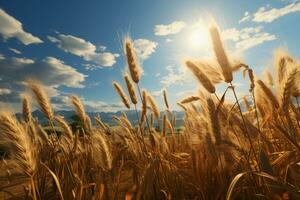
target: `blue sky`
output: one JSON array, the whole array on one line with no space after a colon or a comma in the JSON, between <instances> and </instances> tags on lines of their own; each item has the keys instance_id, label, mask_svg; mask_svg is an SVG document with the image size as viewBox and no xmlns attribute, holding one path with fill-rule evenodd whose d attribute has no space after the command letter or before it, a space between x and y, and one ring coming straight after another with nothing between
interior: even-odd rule
<instances>
[{"instance_id":1,"label":"blue sky","mask_svg":"<svg viewBox=\"0 0 300 200\"><path fill-rule=\"evenodd\" d=\"M13 109L18 111L20 107L20 95L28 92L25 85L26 78L34 78L47 85L46 89L56 109L70 109L69 96L75 94L80 96L89 111L113 111L124 109L117 95L114 91L111 82L115 80L123 84L122 75L127 70L122 48L122 39L128 35L132 38L144 72L142 77L141 86L149 91L156 99L163 108L160 90L166 87L173 109L178 109L175 105L177 101L189 94L196 93L200 86L185 69L182 63L185 58L213 59L213 55L206 30L212 20L216 21L221 29L228 53L232 59L241 60L251 66L259 77L266 66L272 71L272 58L274 50L281 48L288 50L294 57L299 57L300 7L300 1L277 0L271 1L207 1L193 0L183 1L179 0L125 1L81 1L77 0L69 1L56 0L46 1L30 0L26 1L4 0L0 2L0 107L6 107L9 103ZM238 72L234 81L241 94L246 94L247 86ZM219 87L218 93L221 93L223 88Z\"/></svg>"}]
</instances>

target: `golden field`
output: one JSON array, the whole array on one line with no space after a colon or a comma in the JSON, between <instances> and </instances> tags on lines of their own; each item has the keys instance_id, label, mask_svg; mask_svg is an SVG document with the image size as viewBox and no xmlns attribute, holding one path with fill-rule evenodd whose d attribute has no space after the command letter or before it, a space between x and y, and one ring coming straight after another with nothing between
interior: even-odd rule
<instances>
[{"instance_id":1,"label":"golden field","mask_svg":"<svg viewBox=\"0 0 300 200\"><path fill-rule=\"evenodd\" d=\"M209 29L215 55L214 63L197 59L185 61L185 65L199 82L201 89L197 95L187 97L178 103L185 114L184 127L180 133L175 132L176 116L169 106L167 92L163 91L164 108L159 108L152 96L140 85L141 70L130 39L124 39L124 48L129 74L124 74L124 89L118 82L113 82L113 86L124 104L124 108L135 110L138 124L133 125L124 114L112 117L119 125L111 127L104 123L99 116L94 116L97 124L93 125L80 99L75 96L71 98L79 120L77 128L71 127L62 116L56 116L42 86L33 81L28 81L28 86L33 92L40 109L48 121L47 132L31 114L31 103L27 97L23 98L23 118L19 120L10 112L0 112L0 133L1 143L7 145L10 156L1 160L0 195L1 199L101 199L105 200L118 199L235 199L300 199L300 168L299 164L300 154L300 112L298 103L300 74L299 62L284 52L278 52L274 59L274 74L266 73L266 79L256 76L249 65L242 62L232 62L230 55L226 54L217 27L213 26ZM245 81L249 86L249 93L243 98L238 98L232 75L238 71L243 71ZM218 96L215 88L218 83L226 83L227 89ZM234 102L226 102L225 98L230 92L234 97Z\"/></svg>"}]
</instances>

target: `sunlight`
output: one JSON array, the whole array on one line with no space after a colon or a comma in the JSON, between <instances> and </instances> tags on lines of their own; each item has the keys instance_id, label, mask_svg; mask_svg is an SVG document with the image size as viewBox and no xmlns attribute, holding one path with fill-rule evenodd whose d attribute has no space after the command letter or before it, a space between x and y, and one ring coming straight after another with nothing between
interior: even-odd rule
<instances>
[{"instance_id":1,"label":"sunlight","mask_svg":"<svg viewBox=\"0 0 300 200\"><path fill-rule=\"evenodd\" d=\"M189 48L199 50L205 50L209 47L210 43L210 39L208 31L208 25L203 22L203 20L199 20L191 27L191 31L187 36L188 44Z\"/></svg>"}]
</instances>

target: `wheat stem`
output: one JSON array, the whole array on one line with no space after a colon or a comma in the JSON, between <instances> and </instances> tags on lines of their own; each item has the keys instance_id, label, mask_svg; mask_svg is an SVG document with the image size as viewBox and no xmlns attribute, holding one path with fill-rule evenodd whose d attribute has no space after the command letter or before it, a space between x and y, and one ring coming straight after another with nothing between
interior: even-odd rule
<instances>
[{"instance_id":1,"label":"wheat stem","mask_svg":"<svg viewBox=\"0 0 300 200\"><path fill-rule=\"evenodd\" d=\"M244 117L242 113L242 111L239 103L238 100L235 90L232 84L232 82L230 82L230 85L232 89L235 99L237 105L239 110L240 115L242 119L244 127L246 131L246 135L249 141L250 145L251 149L250 147L249 154L251 153L251 150L253 150L254 157L257 163L259 163L257 158L255 152L254 146L249 133L248 130Z\"/></svg>"}]
</instances>

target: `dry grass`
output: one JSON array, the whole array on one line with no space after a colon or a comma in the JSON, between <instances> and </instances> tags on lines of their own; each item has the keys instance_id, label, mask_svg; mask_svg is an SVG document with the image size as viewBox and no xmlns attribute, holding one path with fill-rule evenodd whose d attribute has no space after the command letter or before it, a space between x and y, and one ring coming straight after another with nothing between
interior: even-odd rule
<instances>
[{"instance_id":1,"label":"dry grass","mask_svg":"<svg viewBox=\"0 0 300 200\"><path fill-rule=\"evenodd\" d=\"M132 103L137 111L136 105L141 105L141 113L137 112L138 125L133 125L124 113L119 116L112 116L119 126L111 127L104 123L98 115L96 118L97 126L92 125L91 120L85 112L84 106L78 97L72 97L72 102L82 125L74 129L61 117L54 114L43 87L35 83L28 84L34 93L41 110L49 121L48 132L31 115L30 101L25 97L23 101L23 119L21 123L10 113L0 112L0 130L1 142L9 146L10 162L15 166L13 175L10 167L4 159L0 164L7 174L2 174L0 181L0 192L3 198L48 199L213 199L283 199L286 195L291 199L299 199L300 179L300 128L299 124L300 116L299 106L296 102L299 91L299 63L286 53L279 53L275 58L276 80L268 72L266 81L255 77L251 68L241 62L235 65L229 64L230 57L226 53L217 28L213 26L210 30L216 58L217 64L192 61L186 61L187 66L205 89L198 95L187 97L177 104L184 110L184 131L175 133L176 117L169 107L166 90L162 96L166 105L162 114L154 99L145 90L141 92L138 84L141 78L137 58L130 40L125 40L124 47L131 77L124 75L131 103L119 83L113 83L126 108L130 109ZM248 77L250 93L239 101L234 88L233 72L243 68ZM217 96L215 86L220 80L229 85L220 98ZM224 98L231 90L235 96L235 102L227 103ZM155 117L162 132L152 129ZM13 194L14 188L21 183L25 189ZM242 110L240 105L243 101L246 109ZM134 89L138 88L138 95Z\"/></svg>"}]
</instances>

